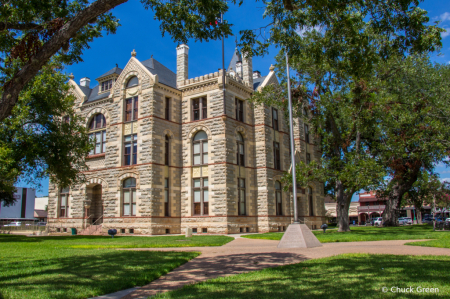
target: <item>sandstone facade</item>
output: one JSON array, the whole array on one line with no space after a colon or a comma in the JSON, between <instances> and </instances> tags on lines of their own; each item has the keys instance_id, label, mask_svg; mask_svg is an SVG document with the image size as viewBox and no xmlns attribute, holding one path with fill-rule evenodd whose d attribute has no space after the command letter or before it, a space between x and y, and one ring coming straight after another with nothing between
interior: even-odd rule
<instances>
[{"instance_id":1,"label":"sandstone facade","mask_svg":"<svg viewBox=\"0 0 450 299\"><path fill-rule=\"evenodd\" d=\"M120 234L181 234L189 227L200 233L228 233L282 231L293 221L293 200L290 193L281 191L281 211L277 211L275 184L290 167L289 144L289 128L282 112L278 112L278 131L273 126L273 108L265 106L256 106L248 100L256 90L268 84L278 84L272 67L267 77L260 77L256 71L252 77L252 59L242 58L236 51L225 76L225 102L223 95L223 71L188 79L188 61L189 47L182 45L177 50L177 75L153 59L138 61L135 51L124 69L114 68L97 79L99 85L91 89L87 78L79 86L72 78L70 82L77 100L75 104L76 111L84 118L87 127L94 126L91 134L106 132L101 144L87 160L90 169L86 173L87 183L70 187L67 203L61 202L61 189L51 183L49 189L48 219L50 231L59 231L74 227L81 229L93 222L102 224L103 233L110 228L116 228ZM323 184L314 183L307 190L298 192L298 209L301 222L311 227L319 227L325 220ZM296 153L297 158L306 161L308 155L313 159L318 159L320 154L314 145L313 135L306 143L305 125L301 119L296 119L294 129ZM200 165L194 162L195 135L203 130L208 138L202 142L207 144L206 153L208 161ZM127 178L134 178L135 215L128 215L126 204L128 190L124 184ZM129 136L136 136L136 162L126 166L126 141ZM200 214L194 203L198 195L196 178L204 178L208 184ZM193 103L200 98L205 99L205 115L196 121ZM244 154L244 166L238 165L238 139L243 138ZM280 170L275 169L274 142L279 144ZM104 115L104 125L96 126L93 121L100 114ZM242 101L242 120L237 115L237 100ZM238 185L239 179L243 179L245 186L239 190ZM68 206L66 215L60 214L63 205ZM129 107L135 115L127 120ZM127 99L136 99L136 107L130 107L135 103ZM168 161L166 161L166 142L168 146ZM139 82L132 86L129 82ZM207 203L207 211L203 210Z\"/></svg>"}]
</instances>

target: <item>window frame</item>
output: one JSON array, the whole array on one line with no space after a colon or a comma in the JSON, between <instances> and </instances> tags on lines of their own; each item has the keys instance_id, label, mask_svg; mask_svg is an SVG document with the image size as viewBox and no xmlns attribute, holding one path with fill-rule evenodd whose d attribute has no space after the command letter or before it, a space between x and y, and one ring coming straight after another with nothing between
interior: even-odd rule
<instances>
[{"instance_id":1,"label":"window frame","mask_svg":"<svg viewBox=\"0 0 450 299\"><path fill-rule=\"evenodd\" d=\"M132 178L127 178L122 181L122 216L129 217L131 217L136 216L137 212L137 204L136 183L136 179L131 177ZM129 179L134 179L134 186L127 187L123 186L125 185L125 181ZM125 191L128 191L130 194L130 201L129 203L125 203ZM129 207L129 215L125 215L125 206L128 205ZM134 208L133 210L133 206L134 204Z\"/></svg>"},{"instance_id":2,"label":"window frame","mask_svg":"<svg viewBox=\"0 0 450 299\"><path fill-rule=\"evenodd\" d=\"M138 151L137 142L137 134L130 134L124 136L123 145L123 151L124 149L123 156L123 165L125 166L129 166L136 165L137 163L137 155ZM130 149L130 153L126 155L126 149L128 144L131 144ZM126 164L127 160L126 157L130 155L130 164ZM130 136L132 138L128 141L126 141L126 138Z\"/></svg>"},{"instance_id":3,"label":"window frame","mask_svg":"<svg viewBox=\"0 0 450 299\"><path fill-rule=\"evenodd\" d=\"M276 211L276 215L279 216L283 215L282 210L282 204L283 200L282 193L282 187L281 182L277 181L275 181L275 199ZM277 188L277 182L278 184L280 188ZM277 200L280 199L280 201Z\"/></svg>"},{"instance_id":4,"label":"window frame","mask_svg":"<svg viewBox=\"0 0 450 299\"><path fill-rule=\"evenodd\" d=\"M95 140L95 145L94 149L90 151L89 155L93 155L104 154L106 151L106 126L107 124L106 119L104 115L100 113L96 113L92 118L89 124L89 132L88 136L90 140ZM100 140L97 139L97 134L100 133ZM99 151L97 151L97 146L99 149Z\"/></svg>"},{"instance_id":5,"label":"window frame","mask_svg":"<svg viewBox=\"0 0 450 299\"><path fill-rule=\"evenodd\" d=\"M238 166L244 166L245 168L245 141L242 135L243 134L237 133L241 136L242 140L243 141L239 140L236 141L237 145L236 157L237 159L236 161ZM241 147L242 149L242 154L241 151Z\"/></svg>"},{"instance_id":6,"label":"window frame","mask_svg":"<svg viewBox=\"0 0 450 299\"><path fill-rule=\"evenodd\" d=\"M244 101L237 98L235 98L235 104L236 120L242 122L244 122Z\"/></svg>"},{"instance_id":7,"label":"window frame","mask_svg":"<svg viewBox=\"0 0 450 299\"><path fill-rule=\"evenodd\" d=\"M128 98L124 100L125 105L124 106L124 122L130 122L137 121L138 119L139 97L137 96L129 98ZM128 101L130 101L130 109L128 109ZM129 115L130 117L127 116Z\"/></svg>"},{"instance_id":8,"label":"window frame","mask_svg":"<svg viewBox=\"0 0 450 299\"><path fill-rule=\"evenodd\" d=\"M165 120L170 120L170 107L171 98L167 97L165 97L165 114L164 116Z\"/></svg>"},{"instance_id":9,"label":"window frame","mask_svg":"<svg viewBox=\"0 0 450 299\"><path fill-rule=\"evenodd\" d=\"M197 97L199 98L192 99L191 105L192 107L192 119L193 121L197 121L202 120L207 118L207 97ZM196 111L198 111L198 119L196 119L195 114ZM195 102L198 101L198 108L195 108Z\"/></svg>"},{"instance_id":10,"label":"window frame","mask_svg":"<svg viewBox=\"0 0 450 299\"><path fill-rule=\"evenodd\" d=\"M281 164L280 151L280 147L279 143L274 141L273 143L274 159L274 169L279 170L281 170Z\"/></svg>"},{"instance_id":11,"label":"window frame","mask_svg":"<svg viewBox=\"0 0 450 299\"><path fill-rule=\"evenodd\" d=\"M69 214L69 202L70 188L60 188L59 197L59 217L57 218L67 218ZM62 201L63 195L65 198L65 205L62 205ZM61 211L65 210L64 211L64 212ZM64 206L64 210L63 208Z\"/></svg>"},{"instance_id":12,"label":"window frame","mask_svg":"<svg viewBox=\"0 0 450 299\"><path fill-rule=\"evenodd\" d=\"M170 182L169 178L164 178L164 216L166 217L170 217L170 188L169 186Z\"/></svg>"},{"instance_id":13,"label":"window frame","mask_svg":"<svg viewBox=\"0 0 450 299\"><path fill-rule=\"evenodd\" d=\"M310 187L308 187L308 194L309 210L309 216L314 216L313 203L313 195L312 188Z\"/></svg>"},{"instance_id":14,"label":"window frame","mask_svg":"<svg viewBox=\"0 0 450 299\"><path fill-rule=\"evenodd\" d=\"M306 143L310 143L309 125L308 124L304 124L305 141Z\"/></svg>"},{"instance_id":15,"label":"window frame","mask_svg":"<svg viewBox=\"0 0 450 299\"><path fill-rule=\"evenodd\" d=\"M192 165L198 166L203 165L208 165L208 163L204 163L204 155L206 154L209 163L209 150L208 139L206 138L207 139L193 140L192 143ZM199 153L195 153L195 144L199 144L200 150L200 152ZM196 164L195 162L195 158L196 156L200 156L200 164ZM204 143L206 143L208 147L208 152L204 153L206 152L203 151Z\"/></svg>"},{"instance_id":16,"label":"window frame","mask_svg":"<svg viewBox=\"0 0 450 299\"><path fill-rule=\"evenodd\" d=\"M110 80L106 80L101 83L101 92L104 92L109 90L112 89L113 79L108 79Z\"/></svg>"},{"instance_id":17,"label":"window frame","mask_svg":"<svg viewBox=\"0 0 450 299\"><path fill-rule=\"evenodd\" d=\"M169 166L170 160L170 137L167 135L165 135L164 148L164 165Z\"/></svg>"},{"instance_id":18,"label":"window frame","mask_svg":"<svg viewBox=\"0 0 450 299\"><path fill-rule=\"evenodd\" d=\"M195 216L208 216L209 214L209 178L207 177L201 177L199 178L193 178L192 181L193 185L191 186L193 187L192 200L193 205L192 208L192 215ZM195 202L195 191L200 191L200 202ZM195 187L195 180L200 180L200 187ZM204 193L205 190L208 191L208 197L206 201L205 202ZM198 206L200 211L200 213L196 213L196 206ZM205 180L208 182L206 188L205 185Z\"/></svg>"},{"instance_id":19,"label":"window frame","mask_svg":"<svg viewBox=\"0 0 450 299\"><path fill-rule=\"evenodd\" d=\"M310 153L306 153L306 163L308 166L311 162L311 154Z\"/></svg>"},{"instance_id":20,"label":"window frame","mask_svg":"<svg viewBox=\"0 0 450 299\"><path fill-rule=\"evenodd\" d=\"M274 130L279 131L279 118L278 109L274 108L272 108L272 126Z\"/></svg>"},{"instance_id":21,"label":"window frame","mask_svg":"<svg viewBox=\"0 0 450 299\"><path fill-rule=\"evenodd\" d=\"M247 215L246 202L246 189L245 178L238 178L237 185L238 183L238 214L239 216L243 216ZM241 196L243 190L243 199ZM241 206L243 203L243 212ZM243 186L242 188L241 182L243 182Z\"/></svg>"}]
</instances>

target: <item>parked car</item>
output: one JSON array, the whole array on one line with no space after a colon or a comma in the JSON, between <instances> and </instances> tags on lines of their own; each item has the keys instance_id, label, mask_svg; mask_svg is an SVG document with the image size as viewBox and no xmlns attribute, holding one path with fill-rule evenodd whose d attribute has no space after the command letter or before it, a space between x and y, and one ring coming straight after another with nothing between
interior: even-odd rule
<instances>
[{"instance_id":1,"label":"parked car","mask_svg":"<svg viewBox=\"0 0 450 299\"><path fill-rule=\"evenodd\" d=\"M20 226L23 224L20 222L12 222L9 224L3 225L6 227L7 226L9 227L12 226L10 227L15 226Z\"/></svg>"},{"instance_id":2,"label":"parked car","mask_svg":"<svg viewBox=\"0 0 450 299\"><path fill-rule=\"evenodd\" d=\"M448 218L444 221L446 222L450 222L450 218Z\"/></svg>"},{"instance_id":3,"label":"parked car","mask_svg":"<svg viewBox=\"0 0 450 299\"><path fill-rule=\"evenodd\" d=\"M381 217L374 218L374 222L373 220L374 225L378 226L382 225L382 217Z\"/></svg>"},{"instance_id":4,"label":"parked car","mask_svg":"<svg viewBox=\"0 0 450 299\"><path fill-rule=\"evenodd\" d=\"M39 226L46 226L47 223L45 222L37 222L36 225Z\"/></svg>"},{"instance_id":5,"label":"parked car","mask_svg":"<svg viewBox=\"0 0 450 299\"><path fill-rule=\"evenodd\" d=\"M433 222L433 218L426 217L428 218L424 218L423 217L422 222L428 224L432 224Z\"/></svg>"},{"instance_id":6,"label":"parked car","mask_svg":"<svg viewBox=\"0 0 450 299\"><path fill-rule=\"evenodd\" d=\"M409 217L402 217L398 218L398 221L399 225L413 224L412 223L412 219Z\"/></svg>"}]
</instances>

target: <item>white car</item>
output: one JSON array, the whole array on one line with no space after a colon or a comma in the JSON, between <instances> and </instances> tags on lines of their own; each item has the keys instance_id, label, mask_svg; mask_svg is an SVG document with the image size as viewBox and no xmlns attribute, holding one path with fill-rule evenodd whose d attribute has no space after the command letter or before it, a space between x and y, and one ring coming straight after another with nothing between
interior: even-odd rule
<instances>
[{"instance_id":1,"label":"white car","mask_svg":"<svg viewBox=\"0 0 450 299\"><path fill-rule=\"evenodd\" d=\"M448 218L444 221L446 222L450 222L450 218Z\"/></svg>"},{"instance_id":2,"label":"white car","mask_svg":"<svg viewBox=\"0 0 450 299\"><path fill-rule=\"evenodd\" d=\"M382 217L378 217L374 219L374 226L378 226L382 225Z\"/></svg>"},{"instance_id":3,"label":"white car","mask_svg":"<svg viewBox=\"0 0 450 299\"><path fill-rule=\"evenodd\" d=\"M8 226L8 227L11 226L20 226L23 224L20 222L11 222L10 224L4 225L5 227Z\"/></svg>"},{"instance_id":4,"label":"white car","mask_svg":"<svg viewBox=\"0 0 450 299\"><path fill-rule=\"evenodd\" d=\"M409 217L402 217L398 218L398 223L399 225L403 225L412 224L412 219Z\"/></svg>"}]
</instances>

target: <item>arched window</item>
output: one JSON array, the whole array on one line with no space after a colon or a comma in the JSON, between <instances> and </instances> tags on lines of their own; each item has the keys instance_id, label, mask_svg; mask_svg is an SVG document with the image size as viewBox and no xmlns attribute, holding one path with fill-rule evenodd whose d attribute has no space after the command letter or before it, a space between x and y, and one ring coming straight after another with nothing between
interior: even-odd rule
<instances>
[{"instance_id":1,"label":"arched window","mask_svg":"<svg viewBox=\"0 0 450 299\"><path fill-rule=\"evenodd\" d=\"M93 132L89 134L90 139L95 141L95 145L94 149L90 152L91 155L105 153L106 149L106 120L103 114L96 114L92 119L89 125L89 130Z\"/></svg>"},{"instance_id":2,"label":"arched window","mask_svg":"<svg viewBox=\"0 0 450 299\"><path fill-rule=\"evenodd\" d=\"M306 108L304 108L303 110L303 114L306 118L308 115L308 113Z\"/></svg>"},{"instance_id":3,"label":"arched window","mask_svg":"<svg viewBox=\"0 0 450 299\"><path fill-rule=\"evenodd\" d=\"M308 187L308 192L309 208L309 216L314 216L313 203L313 191L311 187Z\"/></svg>"},{"instance_id":4,"label":"arched window","mask_svg":"<svg viewBox=\"0 0 450 299\"><path fill-rule=\"evenodd\" d=\"M238 178L238 215L246 215L246 205L245 186L245 179L243 178Z\"/></svg>"},{"instance_id":5,"label":"arched window","mask_svg":"<svg viewBox=\"0 0 450 299\"><path fill-rule=\"evenodd\" d=\"M241 166L245 166L245 157L244 144L244 140L241 134L239 132L237 135L237 165Z\"/></svg>"},{"instance_id":6,"label":"arched window","mask_svg":"<svg viewBox=\"0 0 450 299\"><path fill-rule=\"evenodd\" d=\"M131 77L127 83L126 88L134 87L135 86L139 85L139 81L137 77L135 76L132 77L132 79Z\"/></svg>"},{"instance_id":7,"label":"arched window","mask_svg":"<svg viewBox=\"0 0 450 299\"><path fill-rule=\"evenodd\" d=\"M196 165L207 165L208 163L208 142L207 135L204 131L200 131L194 136L193 143L193 164Z\"/></svg>"},{"instance_id":8,"label":"arched window","mask_svg":"<svg viewBox=\"0 0 450 299\"><path fill-rule=\"evenodd\" d=\"M279 181L275 181L275 185L276 203L276 215L282 215L282 191L281 184Z\"/></svg>"},{"instance_id":9,"label":"arched window","mask_svg":"<svg viewBox=\"0 0 450 299\"><path fill-rule=\"evenodd\" d=\"M68 217L69 204L68 201L69 197L69 193L70 189L68 187L66 188L61 188L60 191L60 211L59 216L62 217Z\"/></svg>"},{"instance_id":10,"label":"arched window","mask_svg":"<svg viewBox=\"0 0 450 299\"><path fill-rule=\"evenodd\" d=\"M123 216L135 216L136 214L136 179L134 178L128 178L123 181L122 196L123 194Z\"/></svg>"},{"instance_id":11,"label":"arched window","mask_svg":"<svg viewBox=\"0 0 450 299\"><path fill-rule=\"evenodd\" d=\"M163 165L169 165L170 149L170 142L169 137L167 134L165 137L164 155L165 164Z\"/></svg>"}]
</instances>

